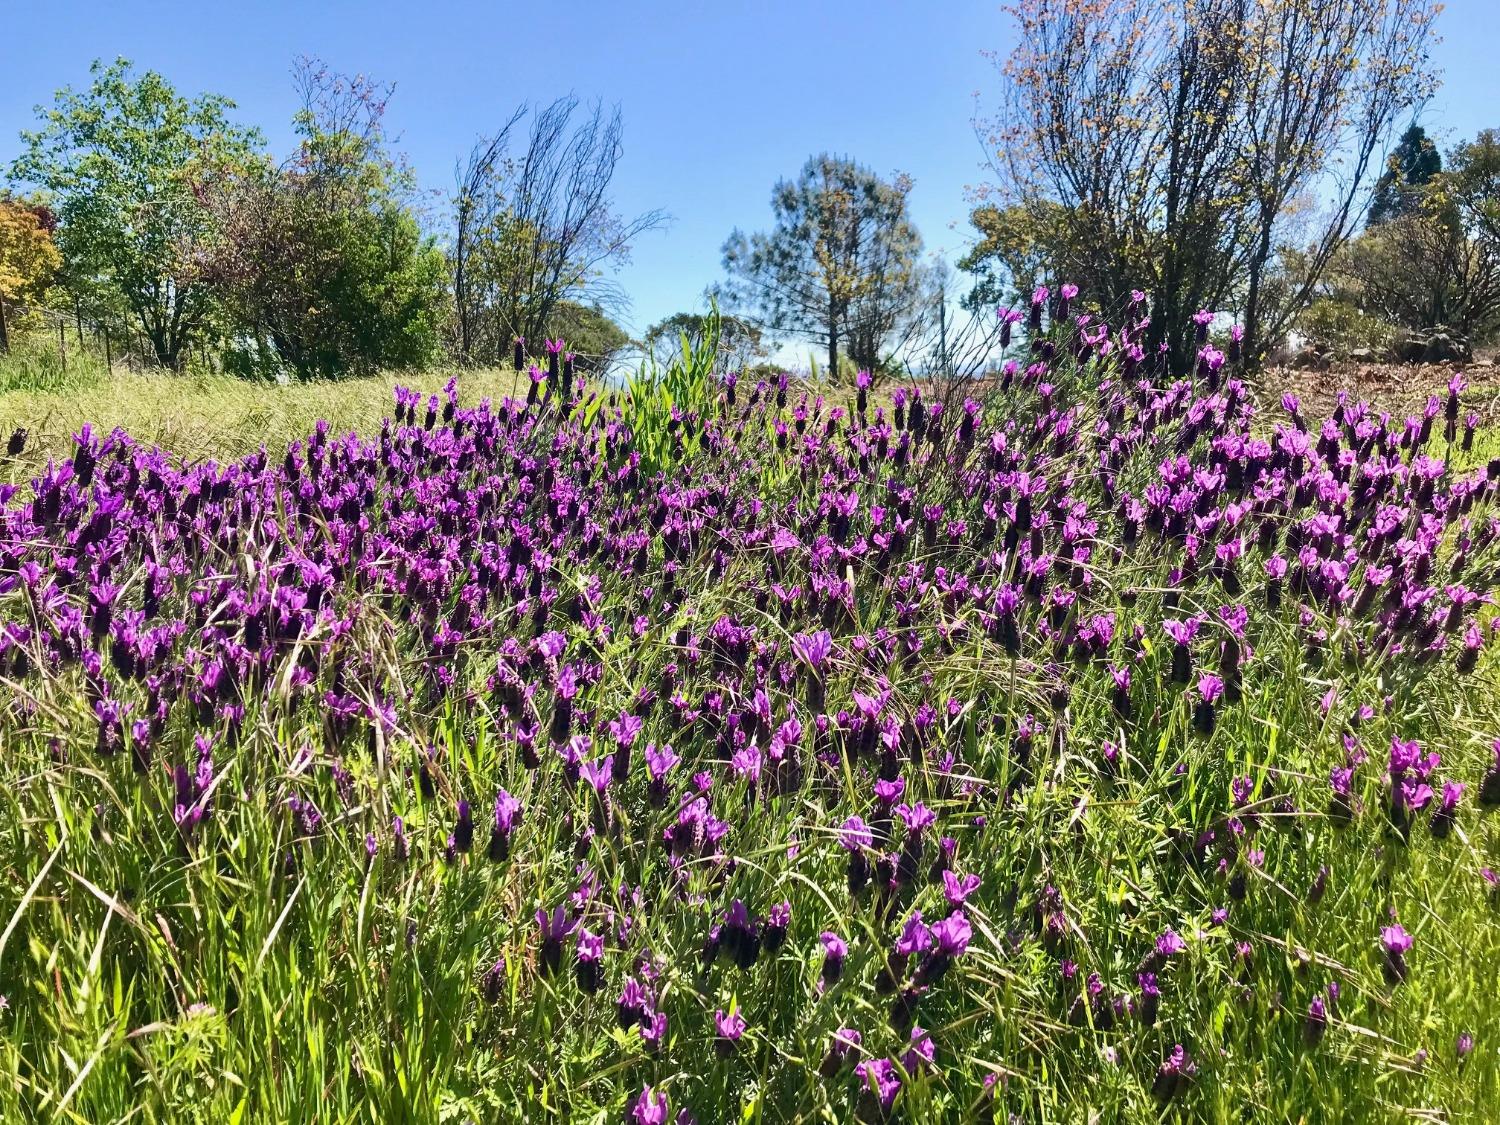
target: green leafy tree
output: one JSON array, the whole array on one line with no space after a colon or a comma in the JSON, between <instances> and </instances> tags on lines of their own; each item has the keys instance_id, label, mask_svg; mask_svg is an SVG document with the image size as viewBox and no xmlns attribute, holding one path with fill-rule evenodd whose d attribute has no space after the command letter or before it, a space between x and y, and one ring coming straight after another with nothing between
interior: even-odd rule
<instances>
[{"instance_id":1,"label":"green leafy tree","mask_svg":"<svg viewBox=\"0 0 1500 1125\"><path fill-rule=\"evenodd\" d=\"M665 366L681 354L681 338L686 335L691 346L696 348L706 337L714 313L678 312L649 326L643 336L642 343L660 366ZM717 361L721 368L732 371L743 371L769 355L761 328L746 318L720 314L718 318Z\"/></svg>"},{"instance_id":2,"label":"green leafy tree","mask_svg":"<svg viewBox=\"0 0 1500 1125\"><path fill-rule=\"evenodd\" d=\"M611 367L630 342L629 334L608 316L602 307L563 299L555 305L545 331L547 338L562 338L569 352L574 353L576 366L579 371L595 376L601 375Z\"/></svg>"},{"instance_id":3,"label":"green leafy tree","mask_svg":"<svg viewBox=\"0 0 1500 1125\"><path fill-rule=\"evenodd\" d=\"M1389 157L1386 170L1376 182L1367 224L1371 227L1415 212L1421 205L1421 190L1442 170L1441 157L1435 145L1429 140L1423 127L1413 124L1403 134Z\"/></svg>"},{"instance_id":4,"label":"green leafy tree","mask_svg":"<svg viewBox=\"0 0 1500 1125\"><path fill-rule=\"evenodd\" d=\"M159 363L174 370L184 365L190 349L212 331L217 297L201 266L218 233L214 216L204 203L198 186L247 165L260 143L255 131L234 126L226 117L234 103L216 94L188 100L155 71L135 76L127 60L110 63L95 62L88 90L60 89L51 108L38 107L41 128L21 134L24 148L11 169L12 178L42 189L58 217L57 241L70 289L98 306L119 309L140 327Z\"/></svg>"},{"instance_id":5,"label":"green leafy tree","mask_svg":"<svg viewBox=\"0 0 1500 1125\"><path fill-rule=\"evenodd\" d=\"M446 303L446 261L432 240L424 237L406 197L413 187L411 175L388 154L381 122L390 90L363 78L346 79L309 60L300 62L297 78L303 106L294 120L301 142L294 156L277 168L264 161L238 177L203 186L223 231L211 257L211 276L224 295L227 307L253 351L269 351L277 363L302 378L331 377L424 365L436 354Z\"/></svg>"},{"instance_id":6,"label":"green leafy tree","mask_svg":"<svg viewBox=\"0 0 1500 1125\"><path fill-rule=\"evenodd\" d=\"M970 223L978 237L957 265L974 277L974 285L962 302L971 311L991 310L997 306L1019 304L1039 284L1056 273L1069 273L1078 256L1067 243L1069 224L1061 206L1044 200L1007 206L985 203L971 210Z\"/></svg>"},{"instance_id":7,"label":"green leafy tree","mask_svg":"<svg viewBox=\"0 0 1500 1125\"><path fill-rule=\"evenodd\" d=\"M1400 212L1372 226L1342 252L1330 273L1325 300L1415 333L1442 327L1468 344L1483 344L1500 330L1500 133L1490 129L1450 151L1447 168L1402 191Z\"/></svg>"},{"instance_id":8,"label":"green leafy tree","mask_svg":"<svg viewBox=\"0 0 1500 1125\"><path fill-rule=\"evenodd\" d=\"M924 297L924 274L919 264L922 242L908 215L909 177L900 174L887 181L852 160L823 154L811 157L796 180L778 182L771 197L775 224L769 232L746 235L736 229L723 247L724 265L731 278L721 291L728 305L740 308L768 330L826 345L829 373L838 373L841 344L857 366L875 371L891 341L920 316Z\"/></svg>"}]
</instances>

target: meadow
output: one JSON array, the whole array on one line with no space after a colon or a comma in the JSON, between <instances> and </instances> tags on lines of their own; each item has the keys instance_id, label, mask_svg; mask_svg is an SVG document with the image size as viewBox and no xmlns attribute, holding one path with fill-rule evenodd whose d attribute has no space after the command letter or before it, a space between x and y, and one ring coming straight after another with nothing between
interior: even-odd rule
<instances>
[{"instance_id":1,"label":"meadow","mask_svg":"<svg viewBox=\"0 0 1500 1125\"><path fill-rule=\"evenodd\" d=\"M586 385L558 362L413 389L385 379L289 389L204 380L175 407L146 376L106 375L76 389L0 395L8 447L0 492L0 1117L7 1121L672 1122L1493 1120L1500 1112L1500 751L1493 593L1500 570L1500 463L1457 375L1408 418L1342 396L1325 417L1259 390L1205 337L1191 375L1171 379L1145 360L1137 309L1110 330L1041 295L1001 377L950 408L908 388L828 399L786 378L752 383L716 369L708 344L623 389Z\"/></svg>"}]
</instances>

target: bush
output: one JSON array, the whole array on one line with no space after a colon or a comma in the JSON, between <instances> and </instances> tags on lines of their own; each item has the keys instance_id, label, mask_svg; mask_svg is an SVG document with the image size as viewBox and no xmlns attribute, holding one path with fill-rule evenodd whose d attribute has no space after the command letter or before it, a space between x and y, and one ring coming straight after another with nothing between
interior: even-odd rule
<instances>
[{"instance_id":1,"label":"bush","mask_svg":"<svg viewBox=\"0 0 1500 1125\"><path fill-rule=\"evenodd\" d=\"M1354 351L1367 350L1377 359L1387 358L1402 334L1399 328L1364 312L1347 302L1333 298L1318 298L1298 319L1298 328L1311 345L1333 354L1334 358L1347 359Z\"/></svg>"}]
</instances>

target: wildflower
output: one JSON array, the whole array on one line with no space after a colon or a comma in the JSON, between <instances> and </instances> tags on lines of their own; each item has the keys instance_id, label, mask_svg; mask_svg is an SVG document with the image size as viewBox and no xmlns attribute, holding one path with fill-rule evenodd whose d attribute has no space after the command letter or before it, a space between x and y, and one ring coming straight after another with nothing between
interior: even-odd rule
<instances>
[{"instance_id":1,"label":"wildflower","mask_svg":"<svg viewBox=\"0 0 1500 1125\"><path fill-rule=\"evenodd\" d=\"M1141 993L1137 1012L1142 1023L1149 1027L1154 1025L1158 1016L1161 996L1155 972L1142 972L1137 975L1137 982Z\"/></svg>"},{"instance_id":2,"label":"wildflower","mask_svg":"<svg viewBox=\"0 0 1500 1125\"><path fill-rule=\"evenodd\" d=\"M514 830L520 819L522 807L520 801L502 788L498 791L495 801L491 836L487 854L492 861L500 862L509 856L509 842Z\"/></svg>"},{"instance_id":3,"label":"wildflower","mask_svg":"<svg viewBox=\"0 0 1500 1125\"><path fill-rule=\"evenodd\" d=\"M961 877L957 876L950 870L944 870L942 874L945 897L950 906L962 906L967 899L979 886L981 881L979 876L970 874Z\"/></svg>"},{"instance_id":4,"label":"wildflower","mask_svg":"<svg viewBox=\"0 0 1500 1125\"><path fill-rule=\"evenodd\" d=\"M1169 928L1160 935L1155 944L1155 951L1158 956L1164 959L1186 951L1186 944L1180 936L1173 930Z\"/></svg>"},{"instance_id":5,"label":"wildflower","mask_svg":"<svg viewBox=\"0 0 1500 1125\"><path fill-rule=\"evenodd\" d=\"M1492 746L1494 757L1493 763L1482 779L1479 791L1479 801L1485 808L1494 807L1500 804L1500 739L1496 739Z\"/></svg>"},{"instance_id":6,"label":"wildflower","mask_svg":"<svg viewBox=\"0 0 1500 1125\"><path fill-rule=\"evenodd\" d=\"M669 1102L666 1094L657 1092L649 1085L645 1085L637 1098L631 1111L633 1125L666 1125L669 1113Z\"/></svg>"},{"instance_id":7,"label":"wildflower","mask_svg":"<svg viewBox=\"0 0 1500 1125\"><path fill-rule=\"evenodd\" d=\"M791 908L788 900L771 907L763 929L762 940L766 952L775 953L784 945L791 918Z\"/></svg>"},{"instance_id":8,"label":"wildflower","mask_svg":"<svg viewBox=\"0 0 1500 1125\"><path fill-rule=\"evenodd\" d=\"M922 922L922 911L914 911L908 918L895 945L896 952L904 958L925 951L932 945L932 933L930 928Z\"/></svg>"},{"instance_id":9,"label":"wildflower","mask_svg":"<svg viewBox=\"0 0 1500 1125\"><path fill-rule=\"evenodd\" d=\"M919 985L934 983L944 975L954 960L966 951L972 936L971 926L963 910L957 908L946 918L934 924L930 930L933 945L915 975Z\"/></svg>"},{"instance_id":10,"label":"wildflower","mask_svg":"<svg viewBox=\"0 0 1500 1125\"><path fill-rule=\"evenodd\" d=\"M665 1013L660 1011L655 1011L647 1015L640 1025L642 1041L648 1049L654 1052L659 1051L664 1044L668 1028L668 1019Z\"/></svg>"},{"instance_id":11,"label":"wildflower","mask_svg":"<svg viewBox=\"0 0 1500 1125\"><path fill-rule=\"evenodd\" d=\"M721 1009L717 1010L714 1017L716 1032L715 1049L723 1057L727 1057L736 1050L746 1028L746 1022L737 1009L733 1009L727 1014Z\"/></svg>"},{"instance_id":12,"label":"wildflower","mask_svg":"<svg viewBox=\"0 0 1500 1125\"><path fill-rule=\"evenodd\" d=\"M902 1066L908 1074L915 1074L934 1063L935 1059L935 1046L929 1032L919 1026L913 1026L910 1033L911 1045L902 1057Z\"/></svg>"},{"instance_id":13,"label":"wildflower","mask_svg":"<svg viewBox=\"0 0 1500 1125\"><path fill-rule=\"evenodd\" d=\"M1398 984L1406 979L1409 971L1404 957L1414 944L1413 939L1398 922L1383 928L1380 937L1380 941L1384 954L1384 970L1387 980L1392 984Z\"/></svg>"},{"instance_id":14,"label":"wildflower","mask_svg":"<svg viewBox=\"0 0 1500 1125\"><path fill-rule=\"evenodd\" d=\"M1326 1031L1328 1022L1326 1004L1324 999L1321 995L1313 998L1309 1005L1304 1025L1304 1037L1310 1045L1315 1045L1320 1041Z\"/></svg>"},{"instance_id":15,"label":"wildflower","mask_svg":"<svg viewBox=\"0 0 1500 1125\"><path fill-rule=\"evenodd\" d=\"M485 973L482 980L482 991L486 1001L491 1004L497 1003L501 997L508 971L504 957L500 957Z\"/></svg>"},{"instance_id":16,"label":"wildflower","mask_svg":"<svg viewBox=\"0 0 1500 1125\"><path fill-rule=\"evenodd\" d=\"M649 996L637 978L632 976L627 978L616 1004L617 1021L621 1029L627 1031L632 1027L643 1023L647 1017L651 1007Z\"/></svg>"},{"instance_id":17,"label":"wildflower","mask_svg":"<svg viewBox=\"0 0 1500 1125\"><path fill-rule=\"evenodd\" d=\"M1180 1044L1175 1044L1171 1052L1158 1068L1152 1086L1153 1094L1161 1101L1169 1101L1191 1082L1196 1073L1196 1065Z\"/></svg>"},{"instance_id":18,"label":"wildflower","mask_svg":"<svg viewBox=\"0 0 1500 1125\"><path fill-rule=\"evenodd\" d=\"M839 1073L862 1044L862 1035L858 1030L848 1027L837 1029L819 1068L819 1073L826 1078L831 1078Z\"/></svg>"},{"instance_id":19,"label":"wildflower","mask_svg":"<svg viewBox=\"0 0 1500 1125\"><path fill-rule=\"evenodd\" d=\"M820 972L819 989L825 989L836 983L842 974L844 964L847 954L847 945L839 935L830 931L825 931L820 934L820 941L824 949L824 958Z\"/></svg>"},{"instance_id":20,"label":"wildflower","mask_svg":"<svg viewBox=\"0 0 1500 1125\"><path fill-rule=\"evenodd\" d=\"M561 966L562 943L578 926L578 920L570 916L563 905L558 904L549 915L545 910L537 910L535 917L540 931L541 943L539 958L543 974L555 974Z\"/></svg>"},{"instance_id":21,"label":"wildflower","mask_svg":"<svg viewBox=\"0 0 1500 1125\"><path fill-rule=\"evenodd\" d=\"M1448 836L1456 822L1457 816L1457 808L1465 788L1463 783L1450 780L1445 782L1442 788L1440 804L1434 812L1430 822L1430 831L1434 837L1441 838Z\"/></svg>"},{"instance_id":22,"label":"wildflower","mask_svg":"<svg viewBox=\"0 0 1500 1125\"><path fill-rule=\"evenodd\" d=\"M602 960L603 952L603 939L584 928L579 928L577 940L577 959L575 967L576 979L580 990L589 994L596 992L603 984Z\"/></svg>"},{"instance_id":23,"label":"wildflower","mask_svg":"<svg viewBox=\"0 0 1500 1125\"><path fill-rule=\"evenodd\" d=\"M890 1059L868 1059L856 1065L856 1072L863 1086L861 1097L863 1116L867 1118L885 1114L889 1112L901 1087L901 1081L895 1065Z\"/></svg>"},{"instance_id":24,"label":"wildflower","mask_svg":"<svg viewBox=\"0 0 1500 1125\"><path fill-rule=\"evenodd\" d=\"M1199 697L1194 710L1193 721L1195 728L1205 735L1211 735L1216 725L1215 706L1224 693L1224 681L1217 675L1205 672L1200 675L1196 686Z\"/></svg>"},{"instance_id":25,"label":"wildflower","mask_svg":"<svg viewBox=\"0 0 1500 1125\"><path fill-rule=\"evenodd\" d=\"M467 853L472 849L474 834L474 829L470 806L468 800L460 799L457 804L457 818L453 836L453 842L455 850L460 853Z\"/></svg>"},{"instance_id":26,"label":"wildflower","mask_svg":"<svg viewBox=\"0 0 1500 1125\"><path fill-rule=\"evenodd\" d=\"M736 898L725 915L720 930L719 944L721 948L729 953L741 969L747 969L753 965L761 949L760 927L751 916L743 901Z\"/></svg>"}]
</instances>

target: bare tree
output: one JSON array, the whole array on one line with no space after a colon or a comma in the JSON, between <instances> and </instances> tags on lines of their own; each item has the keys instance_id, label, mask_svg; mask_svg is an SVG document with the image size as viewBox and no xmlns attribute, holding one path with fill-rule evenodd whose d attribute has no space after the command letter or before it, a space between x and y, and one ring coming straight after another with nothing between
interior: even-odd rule
<instances>
[{"instance_id":1,"label":"bare tree","mask_svg":"<svg viewBox=\"0 0 1500 1125\"><path fill-rule=\"evenodd\" d=\"M454 205L455 232L452 253L452 268L459 356L466 361L472 359L484 309L493 291L485 292L483 279L475 277L473 260L486 233L496 230L504 210L504 196L496 187L497 181L509 171L510 165L507 156L512 131L525 115L526 107L518 107L507 122L493 135L478 141L458 174Z\"/></svg>"},{"instance_id":2,"label":"bare tree","mask_svg":"<svg viewBox=\"0 0 1500 1125\"><path fill-rule=\"evenodd\" d=\"M622 153L622 118L618 107L608 111L599 103L582 110L578 99L569 95L535 112L523 106L491 137L478 143L460 174L455 206L454 285L460 353L469 358L482 350L496 358L507 354L512 338L540 339L560 302L583 300L607 310L623 305L623 294L604 271L626 260L634 238L667 222L666 213L654 209L627 220L616 215L608 191ZM530 113L531 119L524 152L513 156L509 149L520 122Z\"/></svg>"},{"instance_id":3,"label":"bare tree","mask_svg":"<svg viewBox=\"0 0 1500 1125\"><path fill-rule=\"evenodd\" d=\"M1309 299L1332 254L1357 231L1391 126L1432 88L1426 55L1436 5L1430 0L1037 0L1019 0L1011 10L1020 25L1020 41L1003 66L1009 91L996 122L977 122L1006 202L1055 205L1063 221L1061 240L1083 286L1104 307L1120 307L1133 286L1152 292L1152 344L1166 342L1175 365L1189 361L1194 310L1243 303L1247 354L1255 357ZM1327 199L1316 219L1304 213L1306 274L1280 288L1276 309L1266 310L1267 286L1294 211L1310 196Z\"/></svg>"}]
</instances>

